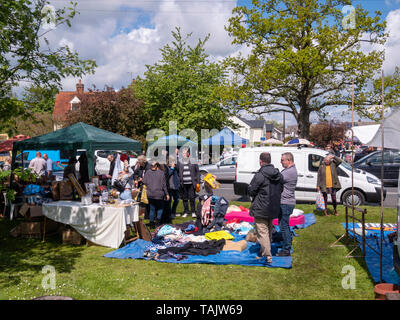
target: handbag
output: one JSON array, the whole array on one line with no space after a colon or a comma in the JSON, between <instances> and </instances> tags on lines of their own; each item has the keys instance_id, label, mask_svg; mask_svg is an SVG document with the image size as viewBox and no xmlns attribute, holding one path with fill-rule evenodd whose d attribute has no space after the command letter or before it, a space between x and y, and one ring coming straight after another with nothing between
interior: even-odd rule
<instances>
[{"instance_id":1,"label":"handbag","mask_svg":"<svg viewBox=\"0 0 400 320\"><path fill-rule=\"evenodd\" d=\"M142 189L140 200L141 203L148 204L149 202L147 196L147 188L145 184L144 186L143 184Z\"/></svg>"},{"instance_id":2,"label":"handbag","mask_svg":"<svg viewBox=\"0 0 400 320\"><path fill-rule=\"evenodd\" d=\"M125 190L126 183L124 184L119 180L115 180L113 186L115 188L120 192L126 191Z\"/></svg>"},{"instance_id":3,"label":"handbag","mask_svg":"<svg viewBox=\"0 0 400 320\"><path fill-rule=\"evenodd\" d=\"M326 206L325 201L321 192L319 191L318 191L316 199L316 208L320 210L325 210Z\"/></svg>"}]
</instances>

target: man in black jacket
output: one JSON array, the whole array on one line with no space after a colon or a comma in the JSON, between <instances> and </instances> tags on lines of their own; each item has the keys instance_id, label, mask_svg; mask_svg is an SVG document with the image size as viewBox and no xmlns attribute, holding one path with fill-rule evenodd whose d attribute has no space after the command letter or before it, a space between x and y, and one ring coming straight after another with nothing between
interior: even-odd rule
<instances>
[{"instance_id":1,"label":"man in black jacket","mask_svg":"<svg viewBox=\"0 0 400 320\"><path fill-rule=\"evenodd\" d=\"M252 203L250 207L250 215L254 217L255 221L255 227L257 234L257 240L261 247L260 253L261 257L266 258L268 263L272 263L271 244L273 225L272 220L279 217L280 209L280 204L281 194L283 190L283 179L281 174L278 169L271 164L271 156L267 151L260 154L260 168L253 178L248 188L248 193L252 198Z\"/></svg>"},{"instance_id":2,"label":"man in black jacket","mask_svg":"<svg viewBox=\"0 0 400 320\"><path fill-rule=\"evenodd\" d=\"M189 200L192 217L196 217L195 199L196 197L196 185L200 183L200 176L198 164L191 162L189 150L184 148L182 151L182 158L178 162L178 173L180 189L181 196L184 207L184 212L183 217L185 217L190 213L189 208Z\"/></svg>"}]
</instances>

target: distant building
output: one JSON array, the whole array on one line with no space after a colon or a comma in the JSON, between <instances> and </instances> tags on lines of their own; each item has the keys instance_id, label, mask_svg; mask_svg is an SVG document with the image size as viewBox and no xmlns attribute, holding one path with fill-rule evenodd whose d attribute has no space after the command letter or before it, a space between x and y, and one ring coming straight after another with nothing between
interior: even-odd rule
<instances>
[{"instance_id":1,"label":"distant building","mask_svg":"<svg viewBox=\"0 0 400 320\"><path fill-rule=\"evenodd\" d=\"M264 120L249 120L238 116L234 116L229 119L239 127L237 128L230 128L235 134L243 138L248 140L251 145L255 143L261 143L262 140L266 138L266 124Z\"/></svg>"},{"instance_id":2,"label":"distant building","mask_svg":"<svg viewBox=\"0 0 400 320\"><path fill-rule=\"evenodd\" d=\"M246 119L242 117L234 116L229 119L239 127L237 128L230 128L235 134L239 136L248 140L251 145L262 143L262 142L271 138L282 140L283 136L283 132L281 128L276 128L273 123L268 123L264 120L256 120Z\"/></svg>"},{"instance_id":3,"label":"distant building","mask_svg":"<svg viewBox=\"0 0 400 320\"><path fill-rule=\"evenodd\" d=\"M81 97L82 99L82 95L89 93L84 91L84 84L81 83L80 79L76 85L76 91L60 91L57 95L55 101L55 105L53 111L52 118L54 125L54 130L58 130L58 129L62 128L62 123L66 118L68 111L72 111L79 107L79 103L82 101L78 98Z\"/></svg>"}]
</instances>

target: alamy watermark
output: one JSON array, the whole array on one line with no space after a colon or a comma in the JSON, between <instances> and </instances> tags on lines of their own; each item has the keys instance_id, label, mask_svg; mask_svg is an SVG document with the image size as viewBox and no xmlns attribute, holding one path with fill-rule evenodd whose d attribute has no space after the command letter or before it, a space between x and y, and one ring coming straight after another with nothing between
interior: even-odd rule
<instances>
[{"instance_id":1,"label":"alamy watermark","mask_svg":"<svg viewBox=\"0 0 400 320\"><path fill-rule=\"evenodd\" d=\"M234 136L230 130L226 129L225 135L220 139L216 139L210 143L209 139L220 132L218 129L200 129L200 137L194 129L184 129L177 133L177 121L170 121L168 135L161 129L153 129L148 131L146 135L146 140L148 145L146 157L152 161L163 163L167 163L168 157L173 156L176 160L181 162L186 158L190 157L194 161L198 162L201 157L201 164L207 164L220 159L221 150L230 150L243 147L243 141L240 137Z\"/></svg>"},{"instance_id":2,"label":"alamy watermark","mask_svg":"<svg viewBox=\"0 0 400 320\"><path fill-rule=\"evenodd\" d=\"M45 275L42 280L41 284L43 289L46 290L50 290L48 289L55 290L56 288L56 272L55 267L50 265L47 265L42 268L42 273L45 274Z\"/></svg>"},{"instance_id":3,"label":"alamy watermark","mask_svg":"<svg viewBox=\"0 0 400 320\"><path fill-rule=\"evenodd\" d=\"M41 11L42 15L43 15L41 27L45 30L53 30L57 27L56 18L56 10L54 6L48 4L44 6L43 7Z\"/></svg>"},{"instance_id":4,"label":"alamy watermark","mask_svg":"<svg viewBox=\"0 0 400 320\"><path fill-rule=\"evenodd\" d=\"M344 17L342 20L342 26L345 30L354 29L356 28L356 9L351 5L347 5L342 8L342 12L344 16Z\"/></svg>"},{"instance_id":5,"label":"alamy watermark","mask_svg":"<svg viewBox=\"0 0 400 320\"><path fill-rule=\"evenodd\" d=\"M341 282L342 286L343 289L347 290L352 289L352 290L356 289L356 272L354 266L350 265L345 265L342 269L341 273L344 274L344 277L343 277Z\"/></svg>"}]
</instances>

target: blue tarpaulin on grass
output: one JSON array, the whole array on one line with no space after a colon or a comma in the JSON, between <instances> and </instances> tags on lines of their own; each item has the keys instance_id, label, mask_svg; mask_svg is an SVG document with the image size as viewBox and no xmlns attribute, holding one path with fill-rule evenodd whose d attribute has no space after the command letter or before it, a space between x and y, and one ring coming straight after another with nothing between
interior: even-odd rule
<instances>
[{"instance_id":1,"label":"blue tarpaulin on grass","mask_svg":"<svg viewBox=\"0 0 400 320\"><path fill-rule=\"evenodd\" d=\"M205 256L197 255L187 255L187 258L179 261L175 258L167 259L160 259L155 261L171 263L201 263L225 265L235 265L258 266L278 268L292 268L292 257L279 257L275 256L282 244L273 242L271 245L271 251L273 256L273 260L272 264L267 264L265 259L256 259L257 256L260 250L260 244L247 241L247 248L241 252L233 250L231 251L222 251L217 254ZM103 256L108 258L131 259L142 259L149 260L149 258L144 257L143 254L151 242L139 239L121 248L106 254ZM305 214L305 224L298 227L300 228L305 228L315 223L316 221L314 214L310 213L311 214ZM246 236L233 233L234 241L244 240ZM278 227L275 228L279 231Z\"/></svg>"},{"instance_id":2,"label":"blue tarpaulin on grass","mask_svg":"<svg viewBox=\"0 0 400 320\"><path fill-rule=\"evenodd\" d=\"M375 283L380 283L380 237L381 239L380 230L366 230L365 260L369 272ZM393 261L393 243L389 242L388 235L394 231L384 231L383 237L382 256L382 280L387 283L391 283L400 285L400 278L394 268ZM361 251L362 251L362 237L356 233L355 238L359 242ZM353 224L349 222L349 234L353 237ZM342 223L343 227L346 228L346 224ZM357 229L357 223L354 228Z\"/></svg>"}]
</instances>

